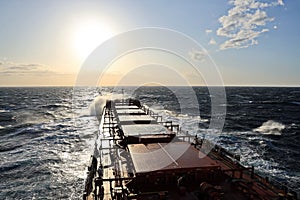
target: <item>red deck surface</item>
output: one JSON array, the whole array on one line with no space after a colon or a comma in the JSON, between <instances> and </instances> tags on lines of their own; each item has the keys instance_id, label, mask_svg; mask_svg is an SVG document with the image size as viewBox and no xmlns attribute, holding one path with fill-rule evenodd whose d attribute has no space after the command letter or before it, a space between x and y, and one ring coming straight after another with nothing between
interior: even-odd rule
<instances>
[{"instance_id":1,"label":"red deck surface","mask_svg":"<svg viewBox=\"0 0 300 200\"><path fill-rule=\"evenodd\" d=\"M128 145L128 146L135 169L136 173L143 173L153 171L165 170L176 169L203 168L212 167L217 167L218 165L215 161L205 155L196 149L188 143L184 142L177 142L173 143L154 143L146 145L144 144L138 144Z\"/></svg>"}]
</instances>

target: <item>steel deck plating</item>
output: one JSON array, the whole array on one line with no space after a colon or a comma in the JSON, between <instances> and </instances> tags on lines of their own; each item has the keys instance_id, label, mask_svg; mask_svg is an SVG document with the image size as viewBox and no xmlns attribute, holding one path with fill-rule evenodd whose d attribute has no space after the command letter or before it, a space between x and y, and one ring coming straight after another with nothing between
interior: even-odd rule
<instances>
[{"instance_id":1,"label":"steel deck plating","mask_svg":"<svg viewBox=\"0 0 300 200\"><path fill-rule=\"evenodd\" d=\"M253 167L248 168L243 166L239 163L239 157L206 140L181 132L179 126L171 122L163 122L162 118L135 99L107 101L102 113L99 131L95 144L95 149L89 164L83 199L199 199L207 200L228 199L232 200L243 199L297 199L296 193L284 187L279 187L269 182L268 178L264 178L256 174ZM205 153L207 149L212 149L209 153Z\"/></svg>"}]
</instances>

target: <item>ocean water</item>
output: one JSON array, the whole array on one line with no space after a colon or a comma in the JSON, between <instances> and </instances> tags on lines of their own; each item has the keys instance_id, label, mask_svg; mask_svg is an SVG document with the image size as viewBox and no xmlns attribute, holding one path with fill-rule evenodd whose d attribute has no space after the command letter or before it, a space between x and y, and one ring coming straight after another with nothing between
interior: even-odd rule
<instances>
[{"instance_id":1,"label":"ocean water","mask_svg":"<svg viewBox=\"0 0 300 200\"><path fill-rule=\"evenodd\" d=\"M211 114L211 99L215 97L209 93L206 87L196 87L191 89L195 92L197 102L191 100L189 95L184 95L184 105L177 97L175 91L184 94L188 88L179 87L167 88L163 87L117 88L66 88L60 87L50 88L0 88L0 199L82 199L82 194L88 161L92 151L99 124L98 118L100 114L99 107L99 97L113 94L126 97L131 96L139 99L168 120L172 120L179 123L184 131L209 138L211 136L205 134L209 126ZM241 154L241 162L248 166L255 166L256 171L263 176L268 176L271 180L290 187L299 193L300 179L300 88L226 87L227 103L220 105L227 108L225 123L222 134L218 134L215 142L236 153Z\"/></svg>"}]
</instances>

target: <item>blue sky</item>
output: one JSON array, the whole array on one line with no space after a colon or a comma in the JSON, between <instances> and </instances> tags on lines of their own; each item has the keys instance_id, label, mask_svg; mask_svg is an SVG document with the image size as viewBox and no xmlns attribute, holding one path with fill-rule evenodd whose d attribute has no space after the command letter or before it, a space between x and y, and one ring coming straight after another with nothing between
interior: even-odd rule
<instances>
[{"instance_id":1,"label":"blue sky","mask_svg":"<svg viewBox=\"0 0 300 200\"><path fill-rule=\"evenodd\" d=\"M0 1L0 85L4 86L59 85L74 85L77 73L85 59L98 45L117 34L137 28L150 27L158 27L172 29L183 33L191 37L204 47L218 67L225 85L289 85L300 86L300 81L299 77L300 45L299 1L277 0L270 1L256 0L238 0L222 1L218 0L202 1L197 0L193 1L140 0L98 1L36 1L30 0L24 1Z\"/></svg>"}]
</instances>

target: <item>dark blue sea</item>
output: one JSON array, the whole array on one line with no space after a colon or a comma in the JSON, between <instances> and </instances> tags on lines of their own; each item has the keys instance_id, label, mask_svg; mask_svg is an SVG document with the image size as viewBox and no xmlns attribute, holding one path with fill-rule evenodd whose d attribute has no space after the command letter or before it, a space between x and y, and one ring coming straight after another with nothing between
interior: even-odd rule
<instances>
[{"instance_id":1,"label":"dark blue sea","mask_svg":"<svg viewBox=\"0 0 300 200\"><path fill-rule=\"evenodd\" d=\"M35 88L0 88L0 199L82 199L82 194L88 161L92 151L99 124L98 117L100 113L98 101L99 97L111 94L126 97L130 96L138 98L143 103L162 115L165 119L177 121L181 125L182 129L192 134L210 138L207 131L211 120L212 96L206 87L196 87L192 88L196 96L197 106L186 94L183 106L173 91L185 92L187 88L181 87L168 88L164 87L145 87L135 88L131 87L117 88L106 87L102 88L90 88L39 87ZM290 187L299 194L300 182L300 88L282 87L225 87L227 103L217 106L226 107L226 115L223 131L215 142L236 153L240 154L242 164L249 166L255 166L256 171L263 176L268 176L271 180Z\"/></svg>"}]
</instances>

